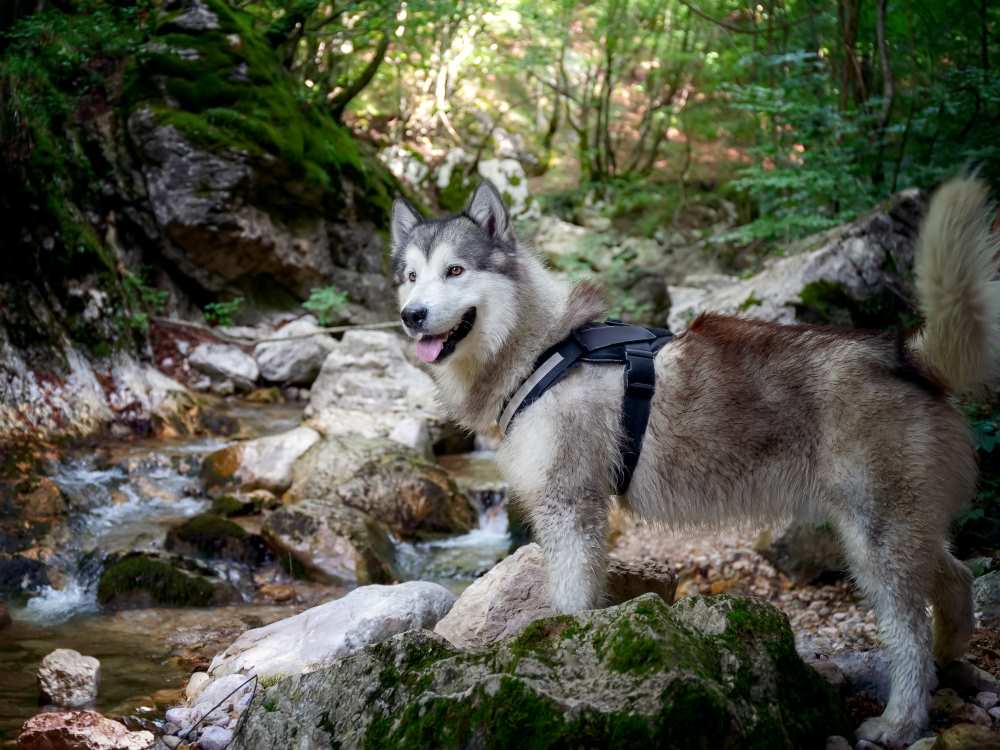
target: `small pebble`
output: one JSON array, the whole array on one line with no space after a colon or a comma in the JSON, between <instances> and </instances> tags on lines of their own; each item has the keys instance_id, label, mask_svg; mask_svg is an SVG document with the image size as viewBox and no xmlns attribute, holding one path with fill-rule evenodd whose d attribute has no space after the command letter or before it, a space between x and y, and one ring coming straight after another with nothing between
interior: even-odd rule
<instances>
[{"instance_id":1,"label":"small pebble","mask_svg":"<svg viewBox=\"0 0 1000 750\"><path fill-rule=\"evenodd\" d=\"M978 693L975 698L975 703L982 707L984 709L988 710L996 706L999 701L1000 703L1000 696L993 692L984 691Z\"/></svg>"}]
</instances>

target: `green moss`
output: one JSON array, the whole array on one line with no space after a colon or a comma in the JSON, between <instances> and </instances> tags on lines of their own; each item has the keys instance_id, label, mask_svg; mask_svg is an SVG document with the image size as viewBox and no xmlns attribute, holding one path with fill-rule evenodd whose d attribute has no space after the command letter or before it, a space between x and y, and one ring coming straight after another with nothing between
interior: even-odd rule
<instances>
[{"instance_id":1,"label":"green moss","mask_svg":"<svg viewBox=\"0 0 1000 750\"><path fill-rule=\"evenodd\" d=\"M213 500L210 512L211 514L225 518L252 515L261 512L261 504L257 499L244 501L239 498L232 495L224 495Z\"/></svg>"},{"instance_id":2,"label":"green moss","mask_svg":"<svg viewBox=\"0 0 1000 750\"><path fill-rule=\"evenodd\" d=\"M174 25L171 15L162 16L129 82L130 108L149 107L162 123L173 125L197 145L212 150L238 150L253 159L267 159L266 173L275 176L274 186L264 185L257 195L263 206L286 221L319 208L340 209L345 180L361 187L365 198L357 208L381 225L387 217L395 182L370 154L363 154L347 130L332 120L328 113L308 99L305 90L287 74L251 16L220 0L205 0L209 8L219 19L219 28L191 33Z\"/></svg>"},{"instance_id":3,"label":"green moss","mask_svg":"<svg viewBox=\"0 0 1000 750\"><path fill-rule=\"evenodd\" d=\"M472 181L466 178L463 165L457 163L451 172L447 186L439 191L438 202L442 209L446 211L458 212L464 208L474 188Z\"/></svg>"},{"instance_id":4,"label":"green moss","mask_svg":"<svg viewBox=\"0 0 1000 750\"><path fill-rule=\"evenodd\" d=\"M11 248L7 270L13 279L23 278L26 287L38 285L37 268L45 268L46 296L55 296L64 309L73 305L73 297L66 293L71 281L86 279L109 294L111 305L121 312L101 327L68 310L67 331L95 356L107 356L115 350L135 346L145 311L125 290L114 248L103 240L105 228L92 226L88 215L105 215L108 207L107 187L119 184L118 166L104 126L95 124L98 113L114 110L118 102L120 72L145 39L144 18L149 4L143 0L119 3L76 0L27 15L5 32L4 51L0 61L0 129L3 133L6 158L0 168L2 182L19 185L3 202L6 216L15 217L0 228L0 245ZM34 348L53 346L35 339ZM4 327L9 327L10 313L4 315Z\"/></svg>"},{"instance_id":5,"label":"green moss","mask_svg":"<svg viewBox=\"0 0 1000 750\"><path fill-rule=\"evenodd\" d=\"M146 592L156 604L171 606L207 606L213 603L217 588L203 578L186 574L170 564L144 555L135 555L120 559L104 569L99 582L97 596L100 604L107 604L119 595L135 592Z\"/></svg>"},{"instance_id":6,"label":"green moss","mask_svg":"<svg viewBox=\"0 0 1000 750\"><path fill-rule=\"evenodd\" d=\"M740 312L744 312L755 306L758 306L762 304L762 300L756 297L755 293L751 291L750 295L739 305L738 309Z\"/></svg>"},{"instance_id":7,"label":"green moss","mask_svg":"<svg viewBox=\"0 0 1000 750\"><path fill-rule=\"evenodd\" d=\"M240 526L218 515L208 513L193 517L175 529L177 538L197 546L208 545L219 539L235 539L242 540L247 536L247 532Z\"/></svg>"},{"instance_id":8,"label":"green moss","mask_svg":"<svg viewBox=\"0 0 1000 750\"><path fill-rule=\"evenodd\" d=\"M266 549L260 537L249 534L237 524L219 515L207 513L192 518L168 532L165 545L168 550L173 550L185 555L198 555L210 558L228 559L251 563L261 563L266 556Z\"/></svg>"}]
</instances>

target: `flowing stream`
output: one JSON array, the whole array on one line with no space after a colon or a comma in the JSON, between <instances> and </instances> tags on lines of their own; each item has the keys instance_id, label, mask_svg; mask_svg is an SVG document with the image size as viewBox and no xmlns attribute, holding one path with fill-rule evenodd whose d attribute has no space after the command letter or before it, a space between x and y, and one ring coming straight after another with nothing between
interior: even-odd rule
<instances>
[{"instance_id":1,"label":"flowing stream","mask_svg":"<svg viewBox=\"0 0 1000 750\"><path fill-rule=\"evenodd\" d=\"M163 708L179 702L179 693L192 669L243 631L299 612L305 605L252 604L198 609L149 609L114 612L101 611L95 594L104 555L135 550L160 552L168 529L211 507L198 476L205 455L233 442L228 438L200 438L174 441L142 441L69 453L51 467L49 477L60 487L70 509L68 519L50 538L56 553L49 570L52 584L11 612L13 623L0 633L0 747L11 746L23 721L38 711L37 668L44 655L57 648L71 648L100 659L102 671L97 709L115 717L127 716L137 727L162 715ZM416 543L396 542L397 566L403 578L438 581L457 593L506 554L509 544L503 494L490 454L442 457L443 462L480 508L478 527L465 535ZM300 424L300 409L286 406L243 405L230 411L240 421L242 438L280 433ZM215 560L208 563L233 583L249 603L253 589L252 573L244 567ZM316 594L322 601L344 593L330 589Z\"/></svg>"}]
</instances>

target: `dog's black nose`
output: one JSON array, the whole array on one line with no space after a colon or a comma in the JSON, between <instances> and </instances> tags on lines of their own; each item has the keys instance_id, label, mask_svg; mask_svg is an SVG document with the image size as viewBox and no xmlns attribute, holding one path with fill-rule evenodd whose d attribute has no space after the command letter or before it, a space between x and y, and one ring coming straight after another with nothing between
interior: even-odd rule
<instances>
[{"instance_id":1,"label":"dog's black nose","mask_svg":"<svg viewBox=\"0 0 1000 750\"><path fill-rule=\"evenodd\" d=\"M401 318L405 325L411 329L419 329L424 322L427 316L427 308L423 306L406 306L401 313Z\"/></svg>"}]
</instances>

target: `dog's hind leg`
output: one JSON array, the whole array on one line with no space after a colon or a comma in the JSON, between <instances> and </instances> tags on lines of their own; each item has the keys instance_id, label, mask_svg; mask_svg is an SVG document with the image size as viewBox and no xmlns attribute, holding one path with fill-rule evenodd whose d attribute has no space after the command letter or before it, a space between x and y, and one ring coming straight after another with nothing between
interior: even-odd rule
<instances>
[{"instance_id":1,"label":"dog's hind leg","mask_svg":"<svg viewBox=\"0 0 1000 750\"><path fill-rule=\"evenodd\" d=\"M875 609L881 637L890 660L891 691L883 715L866 720L857 730L858 737L889 747L905 745L917 738L927 723L929 695L935 678L931 652L931 632L927 606L929 582L937 561L936 548L927 542L918 523L908 523L913 517L887 522L869 507L867 512L837 520L853 575Z\"/></svg>"},{"instance_id":2,"label":"dog's hind leg","mask_svg":"<svg viewBox=\"0 0 1000 750\"><path fill-rule=\"evenodd\" d=\"M947 549L942 549L937 568L934 573L931 591L934 618L933 637L933 653L936 661L940 667L960 657L965 653L974 629L974 616L972 598L972 575L970 570L953 556Z\"/></svg>"}]
</instances>

